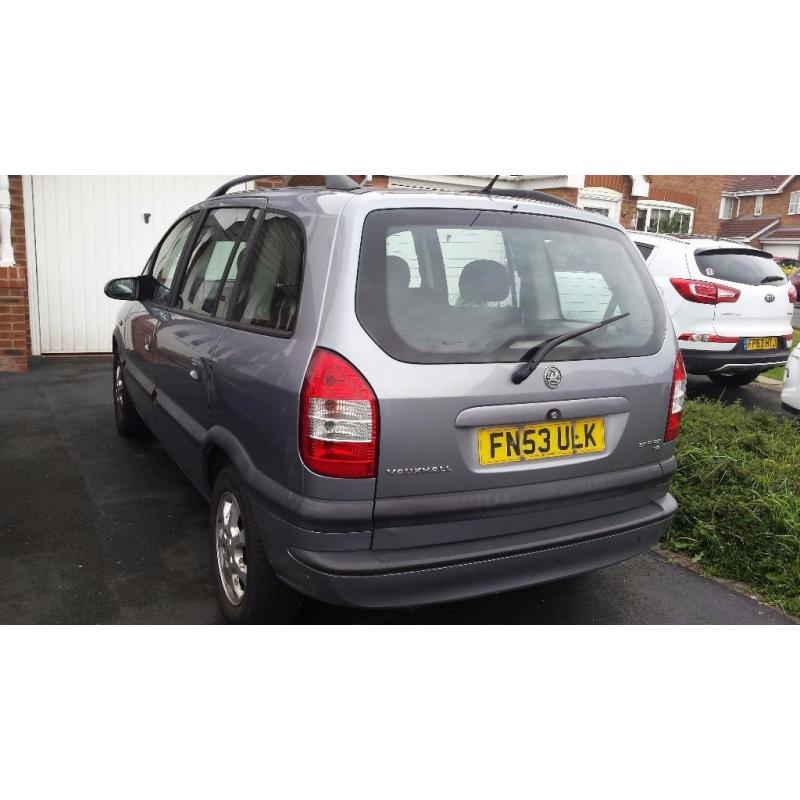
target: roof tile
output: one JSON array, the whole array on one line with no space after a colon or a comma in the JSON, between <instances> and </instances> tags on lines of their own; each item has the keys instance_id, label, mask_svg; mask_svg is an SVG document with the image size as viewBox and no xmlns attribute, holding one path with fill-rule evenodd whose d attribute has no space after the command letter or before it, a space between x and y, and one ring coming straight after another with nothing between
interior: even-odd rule
<instances>
[{"instance_id":1,"label":"roof tile","mask_svg":"<svg viewBox=\"0 0 800 800\"><path fill-rule=\"evenodd\" d=\"M781 185L789 176L787 175L736 175L728 177L723 191L738 192L752 192L760 190L769 191L777 190Z\"/></svg>"},{"instance_id":2,"label":"roof tile","mask_svg":"<svg viewBox=\"0 0 800 800\"><path fill-rule=\"evenodd\" d=\"M759 217L737 218L720 221L719 236L724 238L737 237L749 238L765 228L779 219L776 215L775 217Z\"/></svg>"}]
</instances>

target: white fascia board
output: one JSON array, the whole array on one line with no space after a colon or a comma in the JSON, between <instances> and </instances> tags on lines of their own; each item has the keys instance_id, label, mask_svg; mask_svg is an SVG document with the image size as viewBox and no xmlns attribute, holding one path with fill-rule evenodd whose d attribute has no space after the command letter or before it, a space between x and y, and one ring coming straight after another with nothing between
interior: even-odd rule
<instances>
[{"instance_id":1,"label":"white fascia board","mask_svg":"<svg viewBox=\"0 0 800 800\"><path fill-rule=\"evenodd\" d=\"M758 231L749 237L745 237L747 241L751 241L754 239L758 238L763 234L779 223L780 219L778 218L768 224L763 228Z\"/></svg>"}]
</instances>

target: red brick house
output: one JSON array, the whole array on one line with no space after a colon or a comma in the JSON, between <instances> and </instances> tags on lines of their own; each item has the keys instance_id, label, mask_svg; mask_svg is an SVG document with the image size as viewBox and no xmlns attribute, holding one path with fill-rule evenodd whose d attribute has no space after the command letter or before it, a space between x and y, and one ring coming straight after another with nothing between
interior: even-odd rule
<instances>
[{"instance_id":1,"label":"red brick house","mask_svg":"<svg viewBox=\"0 0 800 800\"><path fill-rule=\"evenodd\" d=\"M795 259L800 258L800 175L739 175L729 177L722 193L719 236L736 239L766 250L774 256Z\"/></svg>"},{"instance_id":2,"label":"red brick house","mask_svg":"<svg viewBox=\"0 0 800 800\"><path fill-rule=\"evenodd\" d=\"M112 277L139 273L159 237L183 210L233 176L11 176L0 176L0 371L26 371L31 356L108 352L116 305L101 294L104 283ZM628 229L661 230L669 221L686 233L731 235L779 254L797 258L800 241L800 176L677 176L639 175L505 175L498 178L497 188L540 189L616 220ZM385 176L363 176L374 184L439 189L481 189L493 176L469 175ZM720 209L730 212L720 231ZM281 175L264 183L282 185ZM300 181L320 176L295 176Z\"/></svg>"},{"instance_id":3,"label":"red brick house","mask_svg":"<svg viewBox=\"0 0 800 800\"><path fill-rule=\"evenodd\" d=\"M669 221L676 219L682 233L696 233L713 236L718 232L720 197L725 186L726 176L592 175L516 175L500 177L495 185L499 188L509 188L541 190L565 199L579 206L608 216L630 229L659 231ZM476 188L488 182L492 176L456 175L399 176L389 175L389 185L404 186L416 186L434 189Z\"/></svg>"}]
</instances>

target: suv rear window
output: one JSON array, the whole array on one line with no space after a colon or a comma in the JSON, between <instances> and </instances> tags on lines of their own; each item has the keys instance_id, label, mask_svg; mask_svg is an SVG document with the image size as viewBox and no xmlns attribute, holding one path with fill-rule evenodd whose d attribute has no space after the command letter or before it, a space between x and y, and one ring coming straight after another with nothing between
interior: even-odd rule
<instances>
[{"instance_id":1,"label":"suv rear window","mask_svg":"<svg viewBox=\"0 0 800 800\"><path fill-rule=\"evenodd\" d=\"M705 276L740 284L755 285L770 283L781 283L785 281L784 273L768 254L758 251L728 248L695 252L695 259L701 273Z\"/></svg>"},{"instance_id":2,"label":"suv rear window","mask_svg":"<svg viewBox=\"0 0 800 800\"><path fill-rule=\"evenodd\" d=\"M655 353L664 341L666 326L663 304L633 245L622 232L603 225L527 213L446 209L404 209L371 212L364 223L355 310L362 325L381 348L395 359L412 363L513 362L543 340L628 311L628 318L559 346L553 356L565 360L640 356Z\"/></svg>"}]
</instances>

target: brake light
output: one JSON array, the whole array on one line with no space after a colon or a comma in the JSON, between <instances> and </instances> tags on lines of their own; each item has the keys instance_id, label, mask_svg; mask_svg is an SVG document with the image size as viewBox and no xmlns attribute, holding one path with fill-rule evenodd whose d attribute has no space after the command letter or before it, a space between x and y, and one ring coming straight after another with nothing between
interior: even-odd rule
<instances>
[{"instance_id":1,"label":"brake light","mask_svg":"<svg viewBox=\"0 0 800 800\"><path fill-rule=\"evenodd\" d=\"M303 462L311 470L325 476L341 478L367 478L376 476L379 417L377 398L366 380L354 366L340 355L326 349L316 349L309 365L300 398L300 451Z\"/></svg>"},{"instance_id":2,"label":"brake light","mask_svg":"<svg viewBox=\"0 0 800 800\"><path fill-rule=\"evenodd\" d=\"M796 303L798 299L798 294L797 289L793 283L789 282L788 287L788 291L789 299L792 304Z\"/></svg>"},{"instance_id":3,"label":"brake light","mask_svg":"<svg viewBox=\"0 0 800 800\"><path fill-rule=\"evenodd\" d=\"M740 291L732 287L699 280L680 278L671 278L670 282L683 298L692 302L705 304L734 303L740 298Z\"/></svg>"},{"instance_id":4,"label":"brake light","mask_svg":"<svg viewBox=\"0 0 800 800\"><path fill-rule=\"evenodd\" d=\"M674 440L678 435L681 425L683 409L685 404L687 383L687 375L681 354L678 352L674 367L667 422L664 437L664 442Z\"/></svg>"}]
</instances>

